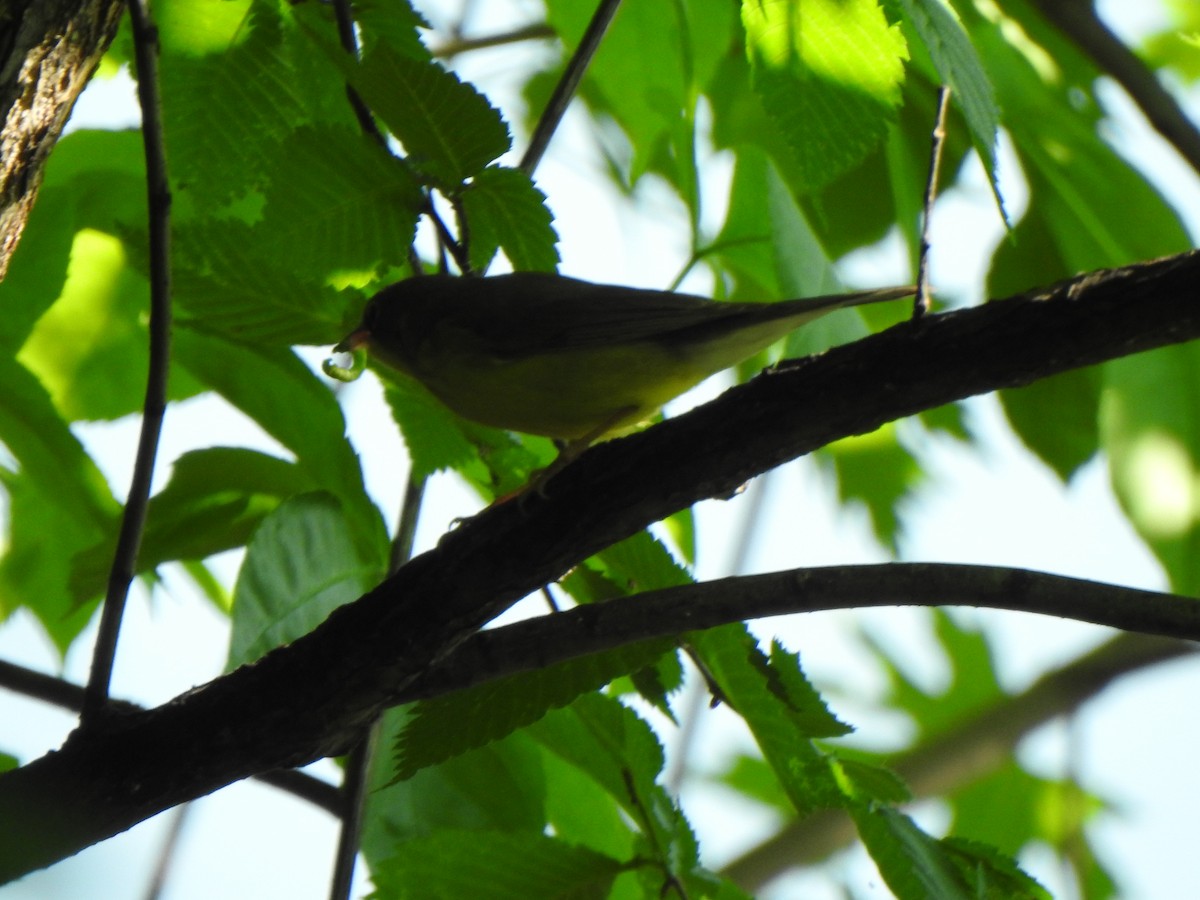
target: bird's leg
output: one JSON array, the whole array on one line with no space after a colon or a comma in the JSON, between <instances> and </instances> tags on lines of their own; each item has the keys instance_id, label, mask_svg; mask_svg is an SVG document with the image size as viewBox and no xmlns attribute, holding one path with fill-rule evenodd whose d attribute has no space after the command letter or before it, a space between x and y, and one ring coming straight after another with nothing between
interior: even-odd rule
<instances>
[{"instance_id":1,"label":"bird's leg","mask_svg":"<svg viewBox=\"0 0 1200 900\"><path fill-rule=\"evenodd\" d=\"M550 465L533 473L529 482L519 493L526 494L531 490L542 497L546 496L545 488L550 479L581 455L590 445L610 431L621 421L637 411L637 406L626 406L615 411L599 425L581 437L568 441L560 448L558 456Z\"/></svg>"}]
</instances>

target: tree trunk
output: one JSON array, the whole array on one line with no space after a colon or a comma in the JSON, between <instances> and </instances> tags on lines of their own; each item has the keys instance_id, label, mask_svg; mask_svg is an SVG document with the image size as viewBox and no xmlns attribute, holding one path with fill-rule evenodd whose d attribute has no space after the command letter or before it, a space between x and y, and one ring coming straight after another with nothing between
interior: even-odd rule
<instances>
[{"instance_id":1,"label":"tree trunk","mask_svg":"<svg viewBox=\"0 0 1200 900\"><path fill-rule=\"evenodd\" d=\"M0 280L4 276L40 186L47 157L63 130L75 102L116 33L124 5L123 0L0 0L0 161Z\"/></svg>"}]
</instances>

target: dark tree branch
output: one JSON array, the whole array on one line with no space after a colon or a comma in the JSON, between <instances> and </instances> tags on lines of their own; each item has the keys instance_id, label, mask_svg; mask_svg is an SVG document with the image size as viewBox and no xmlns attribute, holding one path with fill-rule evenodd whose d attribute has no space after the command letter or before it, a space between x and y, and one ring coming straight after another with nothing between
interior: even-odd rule
<instances>
[{"instance_id":1,"label":"dark tree branch","mask_svg":"<svg viewBox=\"0 0 1200 900\"><path fill-rule=\"evenodd\" d=\"M1109 30L1096 14L1091 0L1034 0L1034 4L1048 21L1062 32L1096 63L1101 70L1116 80L1126 91L1154 127L1188 162L1196 172L1200 174L1200 132L1174 97L1163 86L1153 71L1127 46Z\"/></svg>"},{"instance_id":2,"label":"dark tree branch","mask_svg":"<svg viewBox=\"0 0 1200 900\"><path fill-rule=\"evenodd\" d=\"M75 712L82 710L85 690L83 686L0 659L0 686L15 693ZM305 800L335 816L339 814L341 801L338 789L329 783L300 771L291 769L282 769L253 776L258 780ZM110 708L125 713L143 712L145 708L128 701L115 698L110 700Z\"/></svg>"},{"instance_id":3,"label":"dark tree branch","mask_svg":"<svg viewBox=\"0 0 1200 900\"><path fill-rule=\"evenodd\" d=\"M149 338L149 362L142 420L129 493L124 508L102 611L82 715L85 721L100 715L106 704L128 590L137 569L137 559L143 535L159 441L166 408L170 353L171 313L170 246L170 194L165 157L158 71L159 39L144 0L131 0L129 7L134 37L147 185L150 283Z\"/></svg>"},{"instance_id":4,"label":"dark tree branch","mask_svg":"<svg viewBox=\"0 0 1200 900\"><path fill-rule=\"evenodd\" d=\"M1163 662L1195 656L1197 649L1189 643L1142 635L1123 634L1065 666L1046 674L1024 692L1004 699L923 744L894 756L885 762L905 779L915 798L938 796L983 776L1005 762L1022 739L1039 726L1059 716L1071 713L1120 677ZM840 811L823 811L786 825L780 832L727 865L720 873L752 894L789 870L820 862L858 838L852 819Z\"/></svg>"},{"instance_id":5,"label":"dark tree branch","mask_svg":"<svg viewBox=\"0 0 1200 900\"><path fill-rule=\"evenodd\" d=\"M620 0L599 0L598 6L581 40L540 117L528 146L522 158L519 168L530 176L536 169L580 82L618 8Z\"/></svg>"},{"instance_id":6,"label":"dark tree branch","mask_svg":"<svg viewBox=\"0 0 1200 900\"><path fill-rule=\"evenodd\" d=\"M394 698L396 703L430 698L517 673L538 670L563 661L649 639L681 634L748 619L840 609L904 606L970 606L1054 616L1150 635L1200 641L1200 600L1007 567L927 563L892 563L876 565L823 567L728 578L645 593L579 607L555 614L477 633Z\"/></svg>"},{"instance_id":7,"label":"dark tree branch","mask_svg":"<svg viewBox=\"0 0 1200 900\"><path fill-rule=\"evenodd\" d=\"M643 640L754 618L840 609L911 605L985 607L1064 617L1146 634L1200 640L1200 600L1005 567L897 563L880 565L827 567L732 578L640 594L476 633L389 702L397 704L429 699L498 679ZM75 711L81 707L83 688L0 660L0 686ZM337 795L327 784L302 773L283 770L259 777L337 814ZM117 701L124 712L141 711L135 704Z\"/></svg>"},{"instance_id":8,"label":"dark tree branch","mask_svg":"<svg viewBox=\"0 0 1200 900\"><path fill-rule=\"evenodd\" d=\"M253 774L303 763L342 750L396 695L498 613L604 547L700 499L730 495L748 478L842 437L868 432L886 422L975 394L1030 383L1038 378L1200 336L1200 253L1193 252L1159 261L1087 274L1042 292L925 318L766 374L694 411L636 435L591 448L547 485L548 496L491 508L444 536L436 549L417 557L361 599L338 609L315 631L156 709L74 732L60 750L0 777L0 825L10 837L0 844L0 880L44 866L169 807Z\"/></svg>"},{"instance_id":9,"label":"dark tree branch","mask_svg":"<svg viewBox=\"0 0 1200 900\"><path fill-rule=\"evenodd\" d=\"M0 280L4 277L41 183L45 163L58 139L76 101L116 33L124 7L122 0L0 0Z\"/></svg>"}]
</instances>

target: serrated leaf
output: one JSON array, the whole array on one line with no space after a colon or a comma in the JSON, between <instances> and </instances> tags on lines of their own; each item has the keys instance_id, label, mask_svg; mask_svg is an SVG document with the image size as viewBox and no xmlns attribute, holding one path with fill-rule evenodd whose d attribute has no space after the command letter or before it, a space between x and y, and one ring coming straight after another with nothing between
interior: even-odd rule
<instances>
[{"instance_id":1,"label":"serrated leaf","mask_svg":"<svg viewBox=\"0 0 1200 900\"><path fill-rule=\"evenodd\" d=\"M385 396L394 418L401 429L408 450L414 477L423 478L443 469L460 469L477 459L476 449L462 429L459 419L417 381L397 376L386 383Z\"/></svg>"},{"instance_id":2,"label":"serrated leaf","mask_svg":"<svg viewBox=\"0 0 1200 900\"><path fill-rule=\"evenodd\" d=\"M354 126L352 113L332 68L300 38L287 10L270 0L253 0L246 20L232 23L225 41L209 39L203 55L197 55L193 37L186 35L166 43L161 67L165 133L173 180L199 209L221 208L268 178L281 161L280 148L287 136L301 123L319 121Z\"/></svg>"},{"instance_id":3,"label":"serrated leaf","mask_svg":"<svg viewBox=\"0 0 1200 900\"><path fill-rule=\"evenodd\" d=\"M908 816L886 807L854 804L851 809L860 837L888 886L899 900L926 900L932 896L943 900L978 900L979 895L969 888L952 857L937 840L923 832Z\"/></svg>"},{"instance_id":4,"label":"serrated leaf","mask_svg":"<svg viewBox=\"0 0 1200 900\"><path fill-rule=\"evenodd\" d=\"M802 671L798 655L789 652L777 641L772 641L770 656L765 673L769 687L775 695L786 703L797 726L807 735L814 738L843 736L853 732L853 727L841 721L833 714ZM759 656L755 655L750 658L757 661Z\"/></svg>"},{"instance_id":5,"label":"serrated leaf","mask_svg":"<svg viewBox=\"0 0 1200 900\"><path fill-rule=\"evenodd\" d=\"M381 44L373 48L356 66L342 54L333 59L367 104L404 146L411 164L448 192L455 193L466 180L480 173L484 167L509 149L510 141L507 128L497 111L484 96L436 63L403 56Z\"/></svg>"},{"instance_id":6,"label":"serrated leaf","mask_svg":"<svg viewBox=\"0 0 1200 900\"><path fill-rule=\"evenodd\" d=\"M898 27L889 25L875 0L809 0L799 5L781 0L744 0L742 14L755 88L772 120L783 131L795 155L804 193L820 188L864 158L869 151L880 144L898 106L906 48Z\"/></svg>"},{"instance_id":7,"label":"serrated leaf","mask_svg":"<svg viewBox=\"0 0 1200 900\"><path fill-rule=\"evenodd\" d=\"M477 271L485 270L498 249L502 250L516 271L556 271L560 259L556 247L558 239L552 223L552 217L545 204L546 198L525 173L515 169L490 166L475 176L461 195L461 203L469 228L472 267Z\"/></svg>"},{"instance_id":8,"label":"serrated leaf","mask_svg":"<svg viewBox=\"0 0 1200 900\"><path fill-rule=\"evenodd\" d=\"M820 809L842 806L848 801L837 781L828 758L814 746L804 726L806 716L798 716L788 691L781 687L769 665L744 625L731 625L688 635L688 643L719 687L723 698L743 717L793 805L802 815ZM830 728L834 727L825 717L817 715Z\"/></svg>"},{"instance_id":9,"label":"serrated leaf","mask_svg":"<svg viewBox=\"0 0 1200 900\"><path fill-rule=\"evenodd\" d=\"M424 202L417 184L403 164L368 138L347 128L303 127L288 134L275 151L278 158L266 190L262 221L255 226L266 254L276 267L320 276L343 270L367 270L403 265L414 236L418 210Z\"/></svg>"},{"instance_id":10,"label":"serrated leaf","mask_svg":"<svg viewBox=\"0 0 1200 900\"><path fill-rule=\"evenodd\" d=\"M671 640L656 640L630 645L564 662L535 671L517 674L415 704L412 715L397 741L395 781L407 779L421 769L503 737L538 720L550 710L566 706L582 694L599 689L614 679L649 665L674 648Z\"/></svg>"},{"instance_id":11,"label":"serrated leaf","mask_svg":"<svg viewBox=\"0 0 1200 900\"><path fill-rule=\"evenodd\" d=\"M354 19L360 30L364 49L369 52L378 41L387 45L393 52L418 59L429 59L430 53L421 40L419 29L427 29L431 27L425 18L407 2L398 3L393 0L357 0L354 9Z\"/></svg>"},{"instance_id":12,"label":"serrated leaf","mask_svg":"<svg viewBox=\"0 0 1200 900\"><path fill-rule=\"evenodd\" d=\"M611 583L620 585L626 594L692 584L693 580L688 571L678 564L660 541L647 531L641 531L609 547L594 557L593 561L599 564Z\"/></svg>"},{"instance_id":13,"label":"serrated leaf","mask_svg":"<svg viewBox=\"0 0 1200 900\"><path fill-rule=\"evenodd\" d=\"M169 484L149 501L145 531L138 556L136 574L148 572L168 561L199 560L214 554L244 545L260 522L285 497L314 488L313 482L293 463L247 449L214 447L186 453L175 461ZM119 524L115 516L106 539L73 557L69 583L75 603L84 603L104 591Z\"/></svg>"},{"instance_id":14,"label":"serrated leaf","mask_svg":"<svg viewBox=\"0 0 1200 900\"><path fill-rule=\"evenodd\" d=\"M420 896L429 900L456 900L468 896L502 900L528 900L532 898L604 898L616 876L626 867L622 862L589 849L536 833L521 833L445 830L425 838L400 844L395 855L371 872L377 889L370 897L382 900Z\"/></svg>"},{"instance_id":15,"label":"serrated leaf","mask_svg":"<svg viewBox=\"0 0 1200 900\"><path fill-rule=\"evenodd\" d=\"M1015 862L992 847L982 843L955 838L948 838L941 841L942 847L958 867L971 889L973 897L989 900L1051 900L1052 895L1036 881L1019 868Z\"/></svg>"},{"instance_id":16,"label":"serrated leaf","mask_svg":"<svg viewBox=\"0 0 1200 900\"><path fill-rule=\"evenodd\" d=\"M180 321L195 321L206 330L218 332L242 343L280 347L331 344L342 335L351 309L359 306L362 300L351 292L340 293L324 283L324 275L305 277L269 252L261 230L235 219L206 219L177 227L178 246L173 285Z\"/></svg>"},{"instance_id":17,"label":"serrated leaf","mask_svg":"<svg viewBox=\"0 0 1200 900\"><path fill-rule=\"evenodd\" d=\"M290 498L265 518L247 547L247 553L235 587L230 648L226 670L254 661L273 648L289 642L313 630L335 608L356 599L378 583L385 573L383 559L361 557L352 537L341 503L327 492L314 492Z\"/></svg>"},{"instance_id":18,"label":"serrated leaf","mask_svg":"<svg viewBox=\"0 0 1200 900\"><path fill-rule=\"evenodd\" d=\"M647 801L657 789L655 782L663 769L664 757L662 747L651 729L636 713L613 698L594 693L582 695L569 707L552 711L528 729L529 735L558 756L585 772L639 821L643 818L637 804Z\"/></svg>"},{"instance_id":19,"label":"serrated leaf","mask_svg":"<svg viewBox=\"0 0 1200 900\"><path fill-rule=\"evenodd\" d=\"M928 51L942 82L952 88L951 102L961 109L968 126L973 146L983 162L993 193L1002 216L1007 219L999 189L996 151L999 128L999 112L993 87L978 55L962 25L942 0L899 0L906 16Z\"/></svg>"}]
</instances>

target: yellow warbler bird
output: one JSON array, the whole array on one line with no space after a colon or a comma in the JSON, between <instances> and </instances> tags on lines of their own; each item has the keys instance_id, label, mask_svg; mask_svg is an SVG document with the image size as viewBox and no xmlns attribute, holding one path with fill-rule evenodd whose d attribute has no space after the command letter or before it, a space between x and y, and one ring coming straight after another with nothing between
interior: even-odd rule
<instances>
[{"instance_id":1,"label":"yellow warbler bird","mask_svg":"<svg viewBox=\"0 0 1200 900\"><path fill-rule=\"evenodd\" d=\"M629 431L658 411L663 404L715 373L736 364L809 321L838 308L895 299L913 294L913 287L892 288L771 303L718 302L692 295L591 283L552 274L528 272L482 278L433 275L415 277L386 287L368 302L360 326L335 347L336 353L367 347L377 359L420 381L449 408L463 417L486 425L565 440L569 459L593 442Z\"/></svg>"}]
</instances>

